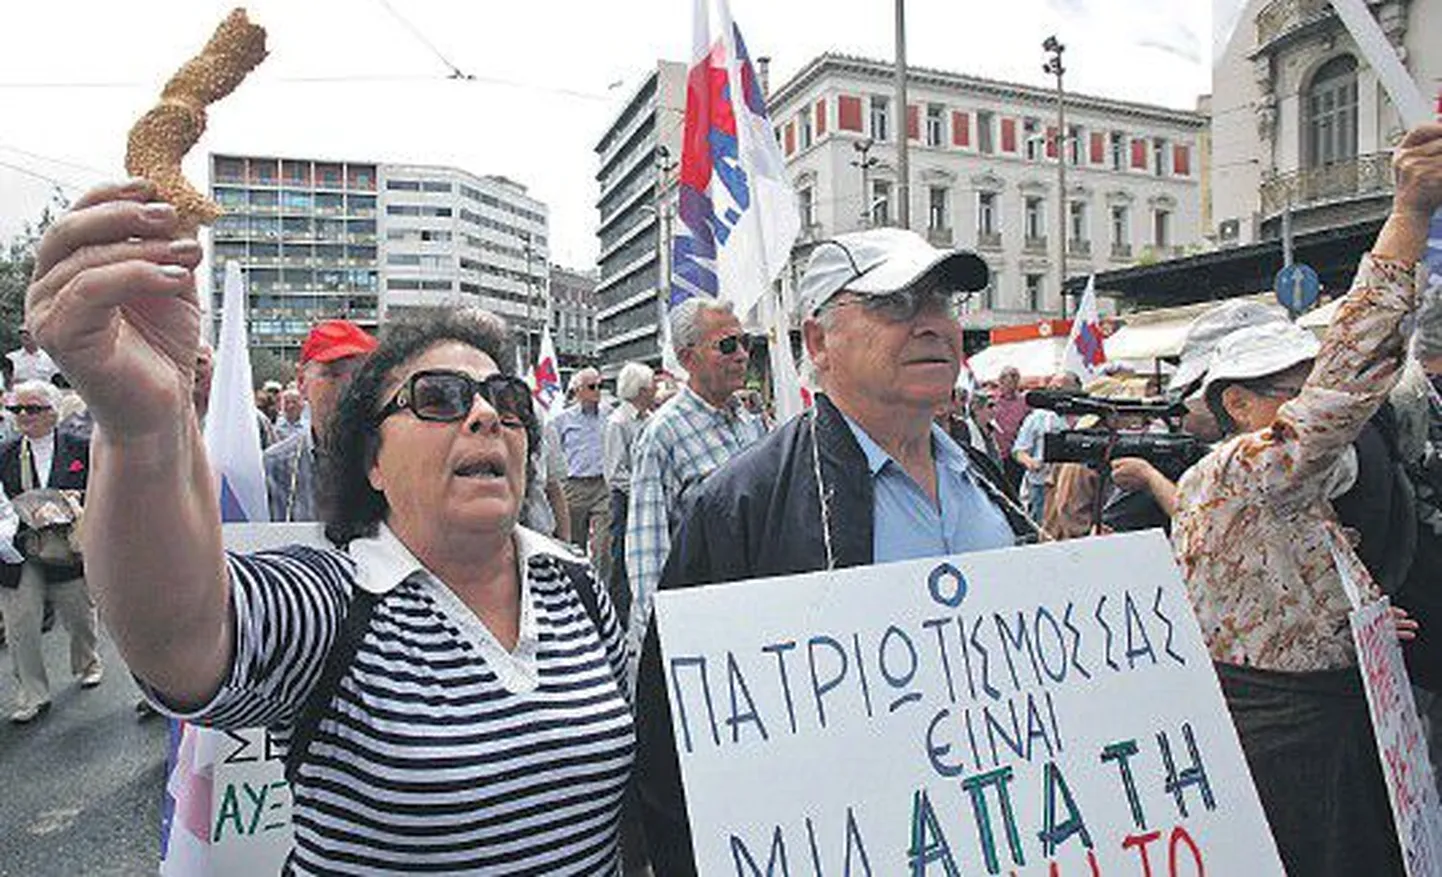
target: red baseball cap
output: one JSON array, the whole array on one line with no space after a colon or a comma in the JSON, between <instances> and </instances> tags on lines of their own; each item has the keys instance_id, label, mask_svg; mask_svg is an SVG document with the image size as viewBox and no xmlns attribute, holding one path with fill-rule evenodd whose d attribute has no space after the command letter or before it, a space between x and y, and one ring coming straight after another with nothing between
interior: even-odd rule
<instances>
[{"instance_id":1,"label":"red baseball cap","mask_svg":"<svg viewBox=\"0 0 1442 877\"><path fill-rule=\"evenodd\" d=\"M377 340L354 323L344 320L337 319L323 321L313 326L301 346L300 365L312 362L329 362L352 356L370 354L378 345Z\"/></svg>"}]
</instances>

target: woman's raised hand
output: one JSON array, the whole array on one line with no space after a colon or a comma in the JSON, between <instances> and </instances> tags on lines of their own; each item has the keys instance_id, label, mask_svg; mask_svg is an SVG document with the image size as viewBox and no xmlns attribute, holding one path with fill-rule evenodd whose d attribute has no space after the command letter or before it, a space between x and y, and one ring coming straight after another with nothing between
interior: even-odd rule
<instances>
[{"instance_id":1,"label":"woman's raised hand","mask_svg":"<svg viewBox=\"0 0 1442 877\"><path fill-rule=\"evenodd\" d=\"M38 246L35 272L26 296L26 325L85 399L98 424L114 439L172 429L189 406L201 319L193 272L202 258L201 246L194 239L177 237L181 228L173 206L156 200L152 184L139 180L90 190L47 230Z\"/></svg>"}]
</instances>

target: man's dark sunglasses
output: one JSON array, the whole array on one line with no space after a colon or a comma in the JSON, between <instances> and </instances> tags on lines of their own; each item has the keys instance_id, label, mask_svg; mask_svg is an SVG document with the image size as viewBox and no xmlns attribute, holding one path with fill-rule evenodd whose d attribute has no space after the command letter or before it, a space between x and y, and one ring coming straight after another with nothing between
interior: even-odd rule
<instances>
[{"instance_id":1,"label":"man's dark sunglasses","mask_svg":"<svg viewBox=\"0 0 1442 877\"><path fill-rule=\"evenodd\" d=\"M38 415L48 412L52 410L51 406L45 405L15 404L5 406L8 411L15 414L21 414Z\"/></svg>"},{"instance_id":2,"label":"man's dark sunglasses","mask_svg":"<svg viewBox=\"0 0 1442 877\"><path fill-rule=\"evenodd\" d=\"M749 339L743 334L733 334L713 342L713 346L723 355L729 356L734 354L739 350L749 351L750 347Z\"/></svg>"},{"instance_id":3,"label":"man's dark sunglasses","mask_svg":"<svg viewBox=\"0 0 1442 877\"><path fill-rule=\"evenodd\" d=\"M377 423L406 408L421 421L452 422L461 420L468 416L476 396L480 395L498 413L501 424L509 428L525 428L532 415L530 388L514 376L496 374L477 380L462 372L447 370L428 370L414 373L377 414Z\"/></svg>"},{"instance_id":4,"label":"man's dark sunglasses","mask_svg":"<svg viewBox=\"0 0 1442 877\"><path fill-rule=\"evenodd\" d=\"M861 306L870 312L890 322L899 323L912 321L928 306L941 306L952 319L960 316L961 305L966 293L933 289L907 289L885 295L861 296L834 300L827 306L838 307L853 304Z\"/></svg>"}]
</instances>

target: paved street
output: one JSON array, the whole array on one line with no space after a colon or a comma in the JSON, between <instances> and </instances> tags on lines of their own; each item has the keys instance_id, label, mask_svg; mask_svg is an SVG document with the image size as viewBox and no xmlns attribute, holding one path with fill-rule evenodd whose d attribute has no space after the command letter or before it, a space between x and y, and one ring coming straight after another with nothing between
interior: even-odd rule
<instances>
[{"instance_id":1,"label":"paved street","mask_svg":"<svg viewBox=\"0 0 1442 877\"><path fill-rule=\"evenodd\" d=\"M165 722L157 717L138 723L133 709L138 693L109 639L101 639L107 674L100 687L85 692L68 677L68 638L58 627L45 636L47 668L51 674L53 705L49 714L30 726L15 726L6 721L13 705L14 683L8 651L0 650L0 815L0 877L61 877L91 877L95 875L147 875L156 873L165 736Z\"/></svg>"}]
</instances>

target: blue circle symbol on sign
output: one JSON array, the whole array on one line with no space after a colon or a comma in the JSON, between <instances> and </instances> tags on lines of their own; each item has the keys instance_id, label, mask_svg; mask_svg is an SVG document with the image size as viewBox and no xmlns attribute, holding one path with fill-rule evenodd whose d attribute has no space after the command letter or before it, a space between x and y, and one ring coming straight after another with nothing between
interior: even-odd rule
<instances>
[{"instance_id":1,"label":"blue circle symbol on sign","mask_svg":"<svg viewBox=\"0 0 1442 877\"><path fill-rule=\"evenodd\" d=\"M1306 264L1297 263L1281 269L1276 275L1274 288L1277 300L1281 305L1294 315L1299 314L1312 308L1317 303L1320 292L1320 282L1316 271Z\"/></svg>"}]
</instances>

